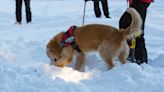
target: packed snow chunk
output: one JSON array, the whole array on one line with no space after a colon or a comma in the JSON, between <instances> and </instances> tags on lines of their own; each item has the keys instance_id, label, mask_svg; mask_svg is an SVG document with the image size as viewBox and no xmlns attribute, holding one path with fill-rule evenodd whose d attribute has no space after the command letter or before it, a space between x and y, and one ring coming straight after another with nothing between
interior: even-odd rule
<instances>
[{"instance_id":1,"label":"packed snow chunk","mask_svg":"<svg viewBox=\"0 0 164 92\"><path fill-rule=\"evenodd\" d=\"M49 75L52 79L52 80L56 80L61 79L65 81L71 82L75 82L77 83L81 81L82 80L90 79L93 75L93 73L88 71L89 72L80 72L71 68L72 67L66 67L60 68L52 65L51 67L49 64L43 64L38 68L39 72L40 73L41 73L45 75Z\"/></svg>"}]
</instances>

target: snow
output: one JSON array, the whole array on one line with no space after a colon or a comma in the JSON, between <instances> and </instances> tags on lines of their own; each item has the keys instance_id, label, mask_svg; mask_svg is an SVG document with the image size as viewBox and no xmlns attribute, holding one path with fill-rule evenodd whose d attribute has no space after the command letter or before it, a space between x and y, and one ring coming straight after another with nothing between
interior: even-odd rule
<instances>
[{"instance_id":1,"label":"snow","mask_svg":"<svg viewBox=\"0 0 164 92\"><path fill-rule=\"evenodd\" d=\"M15 0L1 0L0 7L0 92L78 92L143 92L163 92L164 88L164 33L164 28L163 24L164 16L163 0L156 0L155 3L151 4L148 10L145 31L146 44L148 52L149 64L138 65L134 63L129 63L122 65L116 63L116 65L112 70L107 70L105 65L103 61L96 52L89 53L87 57L87 64L85 72L81 72L74 70L71 66L69 67L59 68L54 66L50 66L49 63L50 62L45 52L47 43L53 36L62 31L65 31L72 25L82 26L82 19L84 4L83 0L31 0L31 5L33 20L31 24L26 24L25 19L24 4L23 7L23 21L22 25L15 25ZM95 18L93 10L93 4L91 1L87 2L86 15L85 24L98 23L110 25L114 26L118 28L118 23L119 19L122 14L126 9L126 0L109 0L110 11L112 19L107 19L103 16L102 18Z\"/></svg>"}]
</instances>

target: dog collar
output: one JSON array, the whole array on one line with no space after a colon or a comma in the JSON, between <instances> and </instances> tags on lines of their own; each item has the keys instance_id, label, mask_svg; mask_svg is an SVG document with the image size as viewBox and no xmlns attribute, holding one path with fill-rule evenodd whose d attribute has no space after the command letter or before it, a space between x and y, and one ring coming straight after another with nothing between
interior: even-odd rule
<instances>
[{"instance_id":1,"label":"dog collar","mask_svg":"<svg viewBox=\"0 0 164 92\"><path fill-rule=\"evenodd\" d=\"M82 52L81 51L79 47L76 43L75 40L74 33L76 26L71 26L63 35L61 42L62 49L63 48L71 45L72 47L73 48L77 50L78 52Z\"/></svg>"}]
</instances>

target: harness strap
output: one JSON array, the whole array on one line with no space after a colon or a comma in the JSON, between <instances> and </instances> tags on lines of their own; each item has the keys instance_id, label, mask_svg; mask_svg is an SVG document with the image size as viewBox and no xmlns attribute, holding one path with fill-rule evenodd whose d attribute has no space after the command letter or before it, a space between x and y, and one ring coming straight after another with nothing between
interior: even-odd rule
<instances>
[{"instance_id":1,"label":"harness strap","mask_svg":"<svg viewBox=\"0 0 164 92\"><path fill-rule=\"evenodd\" d=\"M72 48L73 48L79 52L82 52L79 47L75 42L72 42L71 44Z\"/></svg>"}]
</instances>

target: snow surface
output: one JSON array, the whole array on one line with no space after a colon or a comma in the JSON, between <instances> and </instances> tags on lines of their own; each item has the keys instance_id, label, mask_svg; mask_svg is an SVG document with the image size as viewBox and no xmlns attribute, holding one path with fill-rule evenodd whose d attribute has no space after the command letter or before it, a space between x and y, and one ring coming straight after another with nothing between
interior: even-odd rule
<instances>
[{"instance_id":1,"label":"snow surface","mask_svg":"<svg viewBox=\"0 0 164 92\"><path fill-rule=\"evenodd\" d=\"M47 42L55 35L61 31L65 31L72 25L81 26L82 22L83 8L84 4L83 0L31 0L31 6L33 18L33 22L30 24L26 24L25 19L24 4L23 7L23 25L15 25L15 0L0 0L0 66L0 92L163 92L164 90L164 25L163 27L164 19L164 6L163 8L164 0L156 0L155 3L151 4L148 10L148 17L147 15L145 34L147 50L148 50L149 64L145 64L139 65L132 63L128 63L124 65L117 64L112 70L107 71L107 70L103 61L96 52L88 54L87 59L87 64L85 72L79 72L75 70L70 67L59 68L54 66L50 66L49 63L50 62L45 52ZM127 7L126 0L109 0L110 12L112 19L100 18L95 18L93 10L93 4L91 1L87 3L85 24L95 23L111 25L118 28L118 22L120 17L123 13Z\"/></svg>"}]
</instances>

